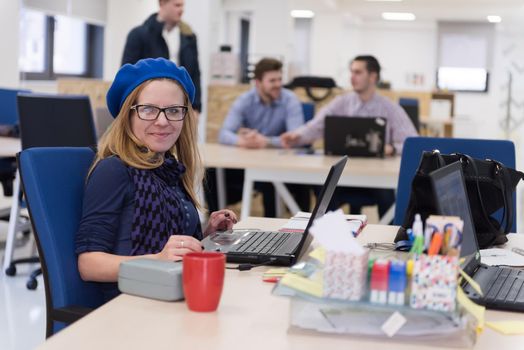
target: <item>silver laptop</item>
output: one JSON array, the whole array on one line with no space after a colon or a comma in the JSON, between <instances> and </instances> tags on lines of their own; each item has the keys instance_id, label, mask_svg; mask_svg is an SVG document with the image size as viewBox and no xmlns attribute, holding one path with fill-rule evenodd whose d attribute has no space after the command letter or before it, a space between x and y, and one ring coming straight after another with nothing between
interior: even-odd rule
<instances>
[{"instance_id":1,"label":"silver laptop","mask_svg":"<svg viewBox=\"0 0 524 350\"><path fill-rule=\"evenodd\" d=\"M213 233L206 238L201 242L205 250L222 252L226 254L227 262L280 265L287 266L294 264L308 247L312 240L309 230L314 220L323 216L326 211L344 168L348 158L345 156L331 167L304 232L300 233L294 232L264 231L247 229Z\"/></svg>"}]
</instances>

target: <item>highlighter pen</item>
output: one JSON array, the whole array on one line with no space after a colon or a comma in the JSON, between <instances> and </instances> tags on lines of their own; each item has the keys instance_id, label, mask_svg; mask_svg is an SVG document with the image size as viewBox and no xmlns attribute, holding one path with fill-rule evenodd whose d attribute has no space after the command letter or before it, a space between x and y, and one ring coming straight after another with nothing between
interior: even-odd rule
<instances>
[{"instance_id":1,"label":"highlighter pen","mask_svg":"<svg viewBox=\"0 0 524 350\"><path fill-rule=\"evenodd\" d=\"M439 232L436 232L433 236L430 246L428 250L428 255L437 255L439 252L442 245L443 238L443 234Z\"/></svg>"},{"instance_id":2,"label":"highlighter pen","mask_svg":"<svg viewBox=\"0 0 524 350\"><path fill-rule=\"evenodd\" d=\"M382 259L377 259L373 265L371 277L370 288L371 292L370 297L370 303L387 304L388 283L389 261Z\"/></svg>"},{"instance_id":3,"label":"highlighter pen","mask_svg":"<svg viewBox=\"0 0 524 350\"><path fill-rule=\"evenodd\" d=\"M421 236L415 236L414 242L411 249L410 248L410 253L418 254L422 254L424 249L424 240L423 236L419 235Z\"/></svg>"},{"instance_id":4,"label":"highlighter pen","mask_svg":"<svg viewBox=\"0 0 524 350\"><path fill-rule=\"evenodd\" d=\"M389 277L388 304L393 305L404 305L405 303L406 274L406 263L403 261L392 261L390 265L389 273Z\"/></svg>"},{"instance_id":5,"label":"highlighter pen","mask_svg":"<svg viewBox=\"0 0 524 350\"><path fill-rule=\"evenodd\" d=\"M452 240L453 236L452 229L455 226L451 223L447 223L449 224L444 225L443 233L444 233L442 246L441 249L443 255L446 255L448 251L452 248Z\"/></svg>"}]
</instances>

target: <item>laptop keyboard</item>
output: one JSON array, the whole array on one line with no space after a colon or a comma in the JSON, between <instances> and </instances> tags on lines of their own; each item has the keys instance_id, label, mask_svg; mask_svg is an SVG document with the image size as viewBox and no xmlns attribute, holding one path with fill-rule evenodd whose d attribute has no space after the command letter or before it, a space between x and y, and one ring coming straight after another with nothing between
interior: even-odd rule
<instances>
[{"instance_id":1,"label":"laptop keyboard","mask_svg":"<svg viewBox=\"0 0 524 350\"><path fill-rule=\"evenodd\" d=\"M523 286L524 282L524 270L503 268L499 268L496 275L489 289L486 294L485 300L489 303L490 302L506 300L510 302L520 303L524 303L524 290Z\"/></svg>"},{"instance_id":2,"label":"laptop keyboard","mask_svg":"<svg viewBox=\"0 0 524 350\"><path fill-rule=\"evenodd\" d=\"M259 231L254 233L249 236L249 238L235 249L235 252L251 253L269 255L276 251L282 244L292 233L285 232Z\"/></svg>"}]
</instances>

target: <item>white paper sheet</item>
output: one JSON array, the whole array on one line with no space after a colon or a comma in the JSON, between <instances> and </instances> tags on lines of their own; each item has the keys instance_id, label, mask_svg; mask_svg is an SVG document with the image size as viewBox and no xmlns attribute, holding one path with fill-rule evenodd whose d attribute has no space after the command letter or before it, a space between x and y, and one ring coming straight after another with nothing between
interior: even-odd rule
<instances>
[{"instance_id":1,"label":"white paper sheet","mask_svg":"<svg viewBox=\"0 0 524 350\"><path fill-rule=\"evenodd\" d=\"M492 248L480 250L481 258L481 262L487 265L492 266L513 266L517 267L524 266L524 256L513 252L510 250L498 248Z\"/></svg>"},{"instance_id":2,"label":"white paper sheet","mask_svg":"<svg viewBox=\"0 0 524 350\"><path fill-rule=\"evenodd\" d=\"M350 224L346 219L341 209L333 212L329 212L319 219L315 220L310 230L313 235L320 245L324 247L328 251L351 253L351 254L360 255L364 254L365 250L359 242L354 238L352 229Z\"/></svg>"}]
</instances>

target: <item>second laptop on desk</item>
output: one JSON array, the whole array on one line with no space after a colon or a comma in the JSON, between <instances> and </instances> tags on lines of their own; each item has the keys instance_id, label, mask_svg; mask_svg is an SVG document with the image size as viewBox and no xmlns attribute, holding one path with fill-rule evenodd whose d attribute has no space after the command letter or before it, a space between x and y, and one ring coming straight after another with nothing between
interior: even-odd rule
<instances>
[{"instance_id":1,"label":"second laptop on desk","mask_svg":"<svg viewBox=\"0 0 524 350\"><path fill-rule=\"evenodd\" d=\"M289 266L295 263L303 252L307 249L312 240L309 230L314 220L324 215L330 202L335 189L346 164L348 158L345 156L331 167L304 232L261 231L254 229L237 230L214 233L205 238L202 242L204 249L208 251L216 251L225 253L228 262L281 265Z\"/></svg>"},{"instance_id":2,"label":"second laptop on desk","mask_svg":"<svg viewBox=\"0 0 524 350\"><path fill-rule=\"evenodd\" d=\"M345 155L357 157L384 157L384 153L386 130L386 120L381 117L362 117L340 116L328 116L325 118L324 133L324 153L327 155Z\"/></svg>"},{"instance_id":3,"label":"second laptop on desk","mask_svg":"<svg viewBox=\"0 0 524 350\"><path fill-rule=\"evenodd\" d=\"M461 162L456 162L431 173L430 177L440 213L444 215L455 215L461 217L464 223L462 238L461 256L464 260L462 268L481 288L483 295L479 294L472 286L466 283L463 288L469 298L487 308L524 312L524 270L513 268L490 266L482 264L473 221L465 185Z\"/></svg>"}]
</instances>

